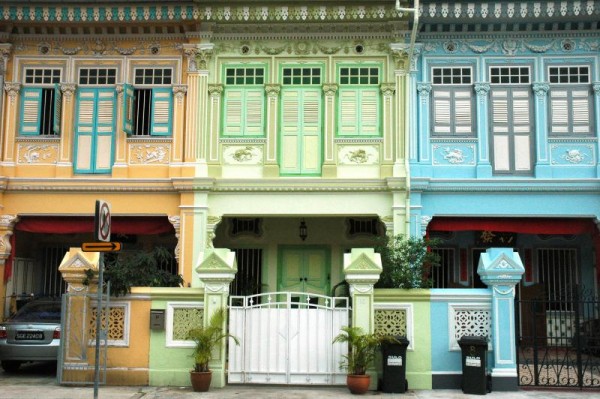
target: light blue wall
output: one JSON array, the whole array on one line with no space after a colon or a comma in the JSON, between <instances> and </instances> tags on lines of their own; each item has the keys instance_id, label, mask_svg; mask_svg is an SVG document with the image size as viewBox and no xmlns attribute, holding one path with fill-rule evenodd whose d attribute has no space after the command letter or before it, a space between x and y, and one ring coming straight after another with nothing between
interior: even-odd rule
<instances>
[{"instance_id":1,"label":"light blue wall","mask_svg":"<svg viewBox=\"0 0 600 399\"><path fill-rule=\"evenodd\" d=\"M432 336L431 340L432 344L432 372L435 374L454 374L462 371L461 356L461 350L450 350L449 321L450 304L458 307L462 304L483 303L489 304L491 313L491 289L431 289L431 316ZM488 368L492 365L490 359L492 354L488 352Z\"/></svg>"}]
</instances>

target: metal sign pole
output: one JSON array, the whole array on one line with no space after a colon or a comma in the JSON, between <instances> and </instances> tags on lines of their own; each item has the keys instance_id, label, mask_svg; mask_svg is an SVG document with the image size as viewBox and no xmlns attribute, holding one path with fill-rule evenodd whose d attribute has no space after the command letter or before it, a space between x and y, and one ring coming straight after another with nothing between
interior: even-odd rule
<instances>
[{"instance_id":1,"label":"metal sign pole","mask_svg":"<svg viewBox=\"0 0 600 399\"><path fill-rule=\"evenodd\" d=\"M98 399L99 378L100 364L100 347L102 315L102 307L103 285L104 254L103 252L100 252L99 257L99 274L98 278L97 301L96 328L95 358L94 383L94 399Z\"/></svg>"}]
</instances>

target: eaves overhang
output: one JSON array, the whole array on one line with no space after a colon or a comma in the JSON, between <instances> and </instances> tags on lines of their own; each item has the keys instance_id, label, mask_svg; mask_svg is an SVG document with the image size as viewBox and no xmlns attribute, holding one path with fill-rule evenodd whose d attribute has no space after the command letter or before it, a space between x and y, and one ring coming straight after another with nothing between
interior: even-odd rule
<instances>
[{"instance_id":1,"label":"eaves overhang","mask_svg":"<svg viewBox=\"0 0 600 399\"><path fill-rule=\"evenodd\" d=\"M483 193L487 192L494 193L544 193L548 194L571 193L596 193L600 194L600 180L596 179L504 179L500 180L488 179L443 179L421 178L412 178L410 188L411 192L432 193L461 193L476 192Z\"/></svg>"}]
</instances>

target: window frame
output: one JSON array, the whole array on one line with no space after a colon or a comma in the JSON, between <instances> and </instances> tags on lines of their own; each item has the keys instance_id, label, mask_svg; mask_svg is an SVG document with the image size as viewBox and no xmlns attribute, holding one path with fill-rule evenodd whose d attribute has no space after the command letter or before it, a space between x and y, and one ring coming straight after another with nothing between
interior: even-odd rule
<instances>
[{"instance_id":1,"label":"window frame","mask_svg":"<svg viewBox=\"0 0 600 399\"><path fill-rule=\"evenodd\" d=\"M123 130L129 137L138 138L143 138L173 136L173 87L176 69L172 66L155 66L151 67L139 65L133 67L131 71L131 84L123 84ZM141 95L144 91L144 110L148 111L140 122L139 118ZM149 75L138 76L137 71L154 71ZM138 78L145 80L139 83ZM170 74L164 74L169 69ZM155 74L160 70L161 74ZM169 81L164 82L167 77ZM151 81L144 81L150 78ZM157 83L157 79L162 80Z\"/></svg>"},{"instance_id":2,"label":"window frame","mask_svg":"<svg viewBox=\"0 0 600 399\"><path fill-rule=\"evenodd\" d=\"M489 138L490 158L494 175L514 175L531 175L533 171L535 151L535 114L534 99L531 88L531 84L533 76L533 65L528 64L503 65L493 64L488 67L490 86L488 105ZM508 155L508 169L496 169L497 149L495 139L499 136L506 136L508 141L506 150ZM527 158L528 162L528 168L519 167L519 163L517 147L518 140L527 137L529 141ZM495 101L506 101L506 121L502 123L497 121L495 113L498 112L498 107L494 107ZM499 74L500 81L494 83L492 72L493 68L510 70L508 75ZM523 123L522 119L526 112L518 112L518 106L525 97L527 101L527 123ZM506 97L494 96L506 91ZM515 68L520 69L516 75L511 74ZM516 76L520 82L513 81ZM522 76L527 78L521 81ZM528 74L523 74L525 69ZM508 78L503 80L502 76Z\"/></svg>"},{"instance_id":3,"label":"window frame","mask_svg":"<svg viewBox=\"0 0 600 399\"><path fill-rule=\"evenodd\" d=\"M268 81L269 72L267 64L261 63L251 63L247 64L235 63L222 64L223 99L222 106L222 116L221 120L222 126L220 134L221 138L266 138L266 99L265 86ZM251 77L252 82L227 82L230 77L235 80L242 79L248 80L250 76L246 73L250 70L254 71ZM246 71L240 75L236 74L241 70ZM233 71L233 75L229 76L229 71ZM257 71L263 71L261 76Z\"/></svg>"},{"instance_id":4,"label":"window frame","mask_svg":"<svg viewBox=\"0 0 600 399\"><path fill-rule=\"evenodd\" d=\"M58 67L45 68L41 66L25 66L23 69L23 83L20 98L20 113L19 136L28 136L47 137L51 138L60 136L62 109L62 93L60 89L60 82L64 72L64 68ZM28 82L29 76L29 72L32 72L31 78L35 81L38 70L42 75L38 77L42 80L38 82L34 81ZM50 76L44 76L47 71L53 72ZM49 81L42 81L47 77Z\"/></svg>"},{"instance_id":5,"label":"window frame","mask_svg":"<svg viewBox=\"0 0 600 399\"><path fill-rule=\"evenodd\" d=\"M590 137L595 135L594 100L594 95L592 89L592 74L593 70L591 64L581 63L575 63L573 64L555 64L547 65L547 79L550 87L548 95L548 122L549 126L548 133L549 137L561 138L562 137ZM561 69L572 69L574 68L580 69L576 76L581 77L581 71L583 68L587 69L587 81L583 82L582 81L572 82L570 72L566 77L566 81L551 81L555 78L562 80ZM555 120L555 116L560 111L564 112L567 121L561 121ZM579 121L576 124L575 120L582 116L583 107L587 113L587 118L585 122ZM553 73L552 69L558 69L557 73ZM564 93L564 97L560 98L557 96ZM585 131L580 130L585 127ZM563 104L559 105L562 100ZM585 92L585 96L581 94Z\"/></svg>"},{"instance_id":6,"label":"window frame","mask_svg":"<svg viewBox=\"0 0 600 399\"><path fill-rule=\"evenodd\" d=\"M380 86L382 82L383 65L379 63L367 63L363 64L349 63L341 63L336 66L336 81L338 85L337 96L337 108L336 112L337 122L336 137L342 138L363 137L383 137L381 118L382 103ZM355 76L358 82L343 82L345 77L342 72L345 68L349 70L347 76L350 81L353 77L352 70L356 69L358 73ZM372 72L373 68L377 70L376 83L372 82L373 77ZM368 69L366 76L361 73L363 69ZM370 111L371 117L365 116L369 114L368 107L373 107ZM368 79L365 83L361 82L362 79Z\"/></svg>"},{"instance_id":7,"label":"window frame","mask_svg":"<svg viewBox=\"0 0 600 399\"><path fill-rule=\"evenodd\" d=\"M430 119L431 122L430 131L432 137L437 138L476 137L476 118L475 97L473 93L475 69L472 64L461 64L452 66L444 65L433 65L430 67L431 79L431 96ZM436 78L435 70L443 70L447 69L452 70L454 69L469 70L469 82L436 82ZM457 110L460 110L456 103L461 101L468 102L469 106L467 110L462 117L468 117L469 123L457 124ZM446 94L448 104L447 109L438 111L437 103L445 100L441 96ZM442 114L439 122L436 122L440 111L445 111L447 116ZM461 129L469 130L457 132ZM453 74L448 78L453 79ZM439 77L444 80L444 75ZM442 123L443 118L446 123ZM439 99L435 98L440 95Z\"/></svg>"}]
</instances>

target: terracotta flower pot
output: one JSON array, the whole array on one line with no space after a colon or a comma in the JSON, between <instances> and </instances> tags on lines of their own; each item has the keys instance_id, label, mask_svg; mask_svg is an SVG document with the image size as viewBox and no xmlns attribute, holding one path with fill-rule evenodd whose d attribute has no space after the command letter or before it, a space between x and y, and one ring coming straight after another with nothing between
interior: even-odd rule
<instances>
[{"instance_id":1,"label":"terracotta flower pot","mask_svg":"<svg viewBox=\"0 0 600 399\"><path fill-rule=\"evenodd\" d=\"M347 375L347 385L349 389L352 394L363 394L367 392L369 388L370 382L370 375Z\"/></svg>"},{"instance_id":2,"label":"terracotta flower pot","mask_svg":"<svg viewBox=\"0 0 600 399\"><path fill-rule=\"evenodd\" d=\"M198 392L204 392L208 391L211 383L212 375L212 371L202 372L190 371L190 378L193 389L193 391Z\"/></svg>"}]
</instances>

